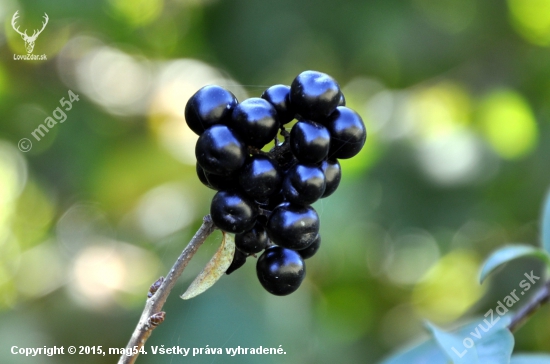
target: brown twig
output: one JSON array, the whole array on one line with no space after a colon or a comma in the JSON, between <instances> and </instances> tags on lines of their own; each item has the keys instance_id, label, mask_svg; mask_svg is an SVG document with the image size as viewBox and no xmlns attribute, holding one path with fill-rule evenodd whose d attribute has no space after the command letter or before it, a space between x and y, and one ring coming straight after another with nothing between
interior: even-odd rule
<instances>
[{"instance_id":1,"label":"brown twig","mask_svg":"<svg viewBox=\"0 0 550 364\"><path fill-rule=\"evenodd\" d=\"M508 329L513 332L517 329L535 312L544 304L550 300L550 280L545 283L543 287L538 290L526 305L522 306L519 311L515 313L510 324L509 323Z\"/></svg>"},{"instance_id":2,"label":"brown twig","mask_svg":"<svg viewBox=\"0 0 550 364\"><path fill-rule=\"evenodd\" d=\"M150 336L154 328L164 321L165 312L161 311L171 291L175 285L178 278L183 272L187 265L198 249L210 234L216 229L209 214L203 218L203 223L189 243L182 252L166 277L155 282L151 288L150 292L152 295L147 301L139 321L127 345L126 351L128 353L132 352L134 355L128 356L123 353L119 359L118 364L134 364L139 354L139 350L143 347L145 343Z\"/></svg>"}]
</instances>

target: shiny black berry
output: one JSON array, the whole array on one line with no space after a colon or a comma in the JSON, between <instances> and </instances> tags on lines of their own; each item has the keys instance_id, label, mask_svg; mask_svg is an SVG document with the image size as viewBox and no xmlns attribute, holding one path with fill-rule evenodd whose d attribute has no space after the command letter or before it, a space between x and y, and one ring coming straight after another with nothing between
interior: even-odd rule
<instances>
[{"instance_id":1,"label":"shiny black berry","mask_svg":"<svg viewBox=\"0 0 550 364\"><path fill-rule=\"evenodd\" d=\"M356 155L362 148L366 140L367 135L365 126L360 116L355 111L343 106L339 106L325 123L331 135L331 143L329 153L329 158L334 158L347 159Z\"/></svg>"},{"instance_id":2,"label":"shiny black berry","mask_svg":"<svg viewBox=\"0 0 550 364\"><path fill-rule=\"evenodd\" d=\"M235 190L239 188L238 172L234 172L228 176L220 175L215 174L207 172L197 163L196 168L197 175L200 181L206 186L214 190L220 191L221 190Z\"/></svg>"},{"instance_id":3,"label":"shiny black berry","mask_svg":"<svg viewBox=\"0 0 550 364\"><path fill-rule=\"evenodd\" d=\"M227 191L232 190L236 190L240 188L239 181L239 172L234 172L227 176L210 173L205 171L204 174L207 181L211 188L218 191L225 190Z\"/></svg>"},{"instance_id":4,"label":"shiny black berry","mask_svg":"<svg viewBox=\"0 0 550 364\"><path fill-rule=\"evenodd\" d=\"M285 170L289 168L291 165L295 164L297 160L295 156L293 154L290 148L284 147L285 148L281 148L275 147L278 148L278 149L274 156L273 156L278 165L281 170ZM288 145L288 142L284 142L287 143ZM273 147L272 152L274 148Z\"/></svg>"},{"instance_id":5,"label":"shiny black berry","mask_svg":"<svg viewBox=\"0 0 550 364\"><path fill-rule=\"evenodd\" d=\"M340 88L337 82L327 74L315 71L305 71L298 75L291 84L290 100L293 107L298 114L307 119L318 120L328 117L336 108L340 100L341 94Z\"/></svg>"},{"instance_id":6,"label":"shiny black berry","mask_svg":"<svg viewBox=\"0 0 550 364\"><path fill-rule=\"evenodd\" d=\"M202 167L197 163L196 164L196 172L199 179L201 183L202 183L206 186L212 189L214 189L210 184L207 179L204 171Z\"/></svg>"},{"instance_id":7,"label":"shiny black berry","mask_svg":"<svg viewBox=\"0 0 550 364\"><path fill-rule=\"evenodd\" d=\"M317 163L325 159L328 154L330 145L330 134L326 127L316 122L308 120L299 120L292 128L290 134L290 146L293 153L300 162L305 163Z\"/></svg>"},{"instance_id":8,"label":"shiny black berry","mask_svg":"<svg viewBox=\"0 0 550 364\"><path fill-rule=\"evenodd\" d=\"M275 85L270 87L262 93L261 98L266 100L270 102L275 108L277 112L281 125L288 123L294 119L295 113L290 103L290 87L283 85Z\"/></svg>"},{"instance_id":9,"label":"shiny black berry","mask_svg":"<svg viewBox=\"0 0 550 364\"><path fill-rule=\"evenodd\" d=\"M248 256L263 252L256 263L257 274L263 288L276 295L286 295L295 291L300 285L305 275L305 260L316 254L321 244L319 215L310 205L320 198L330 196L339 186L342 171L338 159L352 158L362 149L367 137L366 128L358 114L345 106L346 100L337 82L326 74L315 71L305 71L298 75L290 86L276 85L265 90L259 98L251 98L239 103L232 93L218 86L208 86L199 90L186 104L185 115L188 125L199 137L195 150L197 161L196 172L202 184L218 191L211 201L210 214L217 228L235 234L235 255L226 273L230 274L244 264ZM285 143L275 145L268 154L261 150L265 145L273 143L280 130ZM289 132L282 126L295 119L299 119Z\"/></svg>"},{"instance_id":10,"label":"shiny black berry","mask_svg":"<svg viewBox=\"0 0 550 364\"><path fill-rule=\"evenodd\" d=\"M256 147L261 148L266 144L273 140L277 134L279 125L276 109L267 101L260 98L250 98L237 105L233 111L231 126L243 139L247 144Z\"/></svg>"},{"instance_id":11,"label":"shiny black berry","mask_svg":"<svg viewBox=\"0 0 550 364\"><path fill-rule=\"evenodd\" d=\"M305 276L305 264L301 256L293 250L275 246L268 249L261 255L257 262L256 269L258 278L262 286L269 292L275 295L282 296L290 294L299 288Z\"/></svg>"},{"instance_id":12,"label":"shiny black berry","mask_svg":"<svg viewBox=\"0 0 550 364\"><path fill-rule=\"evenodd\" d=\"M239 175L239 181L242 188L248 195L257 200L263 200L275 193L279 191L282 183L282 174L277 165L272 159L264 155L256 155L249 158L244 165Z\"/></svg>"},{"instance_id":13,"label":"shiny black berry","mask_svg":"<svg viewBox=\"0 0 550 364\"><path fill-rule=\"evenodd\" d=\"M284 195L283 195L282 191L279 191L279 192L269 197L264 206L261 206L266 210L271 211L277 207L279 205L285 201Z\"/></svg>"},{"instance_id":14,"label":"shiny black berry","mask_svg":"<svg viewBox=\"0 0 550 364\"><path fill-rule=\"evenodd\" d=\"M346 100L344 94L342 93L339 101L338 106L346 106Z\"/></svg>"},{"instance_id":15,"label":"shiny black berry","mask_svg":"<svg viewBox=\"0 0 550 364\"><path fill-rule=\"evenodd\" d=\"M234 271L243 266L246 262L247 255L238 250L235 250L234 256L230 266L229 267L226 271L225 273L228 275L232 273Z\"/></svg>"},{"instance_id":16,"label":"shiny black berry","mask_svg":"<svg viewBox=\"0 0 550 364\"><path fill-rule=\"evenodd\" d=\"M338 187L340 183L341 177L341 167L339 161L335 159L333 160L326 160L322 162L321 167L326 179L326 187L324 192L321 198L327 197L334 193Z\"/></svg>"},{"instance_id":17,"label":"shiny black berry","mask_svg":"<svg viewBox=\"0 0 550 364\"><path fill-rule=\"evenodd\" d=\"M244 164L247 154L246 146L236 134L225 125L214 125L205 131L198 139L195 150L195 154L198 162L203 169L208 172L220 175L228 175L237 170Z\"/></svg>"},{"instance_id":18,"label":"shiny black berry","mask_svg":"<svg viewBox=\"0 0 550 364\"><path fill-rule=\"evenodd\" d=\"M283 182L282 191L286 201L298 205L309 205L320 199L326 189L326 178L321 168L311 165L297 164L288 171Z\"/></svg>"},{"instance_id":19,"label":"shiny black berry","mask_svg":"<svg viewBox=\"0 0 550 364\"><path fill-rule=\"evenodd\" d=\"M251 201L237 192L219 191L214 196L211 203L210 213L212 218L212 220L217 227L224 231L238 234L250 229L254 226L258 213L256 205Z\"/></svg>"},{"instance_id":20,"label":"shiny black berry","mask_svg":"<svg viewBox=\"0 0 550 364\"><path fill-rule=\"evenodd\" d=\"M248 254L252 254L259 253L267 247L269 239L263 225L257 222L252 229L246 231L235 235L235 242L237 249L243 252Z\"/></svg>"},{"instance_id":21,"label":"shiny black berry","mask_svg":"<svg viewBox=\"0 0 550 364\"><path fill-rule=\"evenodd\" d=\"M238 103L236 97L229 91L219 86L213 85L208 85L197 91L188 101L185 108L185 118L189 128L199 136L208 128L216 124L223 124L230 121L233 109Z\"/></svg>"},{"instance_id":22,"label":"shiny black berry","mask_svg":"<svg viewBox=\"0 0 550 364\"><path fill-rule=\"evenodd\" d=\"M321 243L321 237L318 233L317 237L312 244L308 247L304 249L300 250L297 251L303 259L307 259L310 258L315 255L319 248Z\"/></svg>"},{"instance_id":23,"label":"shiny black berry","mask_svg":"<svg viewBox=\"0 0 550 364\"><path fill-rule=\"evenodd\" d=\"M315 239L319 231L320 224L318 215L312 207L308 206L307 207L299 206L288 203L283 203L274 209L269 218L266 230L271 241L275 244L286 248L298 250L307 248Z\"/></svg>"}]
</instances>

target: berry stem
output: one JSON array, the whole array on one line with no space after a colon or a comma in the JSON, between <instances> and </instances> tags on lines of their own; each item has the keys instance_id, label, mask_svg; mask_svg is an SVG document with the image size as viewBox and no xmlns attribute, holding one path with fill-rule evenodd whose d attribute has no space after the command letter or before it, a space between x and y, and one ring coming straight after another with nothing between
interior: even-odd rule
<instances>
[{"instance_id":1,"label":"berry stem","mask_svg":"<svg viewBox=\"0 0 550 364\"><path fill-rule=\"evenodd\" d=\"M182 252L154 294L147 301L138 323L126 347L126 353L134 353L130 356L122 354L117 364L134 364L139 354L139 350L143 347L145 343L150 336L154 328L164 321L165 312L161 311L171 291L175 285L177 280L183 272L187 265L198 249L212 232L216 229L209 214L203 218L203 223L189 243Z\"/></svg>"},{"instance_id":2,"label":"berry stem","mask_svg":"<svg viewBox=\"0 0 550 364\"><path fill-rule=\"evenodd\" d=\"M550 300L550 279L536 292L527 304L520 308L518 312L513 315L511 322L508 326L508 329L513 332L519 328L522 324L526 322L528 318L536 312L539 308Z\"/></svg>"},{"instance_id":3,"label":"berry stem","mask_svg":"<svg viewBox=\"0 0 550 364\"><path fill-rule=\"evenodd\" d=\"M258 209L259 215L263 215L264 216L269 217L272 211L259 207Z\"/></svg>"},{"instance_id":4,"label":"berry stem","mask_svg":"<svg viewBox=\"0 0 550 364\"><path fill-rule=\"evenodd\" d=\"M269 154L256 147L252 146L248 146L248 150L249 154L254 155L267 155Z\"/></svg>"},{"instance_id":5,"label":"berry stem","mask_svg":"<svg viewBox=\"0 0 550 364\"><path fill-rule=\"evenodd\" d=\"M287 142L290 137L290 134L286 129L284 126L282 126L280 132L280 133L284 138L285 142L286 140Z\"/></svg>"}]
</instances>

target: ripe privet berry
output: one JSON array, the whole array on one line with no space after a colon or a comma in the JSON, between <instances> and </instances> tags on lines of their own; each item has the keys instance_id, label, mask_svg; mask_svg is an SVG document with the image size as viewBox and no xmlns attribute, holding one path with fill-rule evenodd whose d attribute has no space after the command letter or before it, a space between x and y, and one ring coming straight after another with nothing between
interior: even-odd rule
<instances>
[{"instance_id":1,"label":"ripe privet berry","mask_svg":"<svg viewBox=\"0 0 550 364\"><path fill-rule=\"evenodd\" d=\"M234 256L232 261L225 273L228 275L232 273L234 271L243 266L246 262L247 255L236 249L234 253Z\"/></svg>"},{"instance_id":2,"label":"ripe privet berry","mask_svg":"<svg viewBox=\"0 0 550 364\"><path fill-rule=\"evenodd\" d=\"M259 98L251 98L239 103L233 94L219 86L206 86L193 95L186 105L185 114L188 125L199 137L195 149L197 160L196 171L201 183L217 191L212 200L210 211L213 223L221 230L235 234L235 253L231 264L225 273L229 274L243 265L249 255L263 252L257 262L257 275L263 287L275 295L286 295L297 289L305 276L304 260L316 254L321 244L319 216L310 205L318 199L333 194L341 180L341 167L337 158L350 158L360 151L366 141L366 129L359 115L347 107L345 98L335 80L322 72L306 71L297 76L290 86L276 85L265 90ZM258 150L273 142L277 142L268 153ZM295 118L299 120L290 130L284 126ZM275 141L279 130L284 142Z\"/></svg>"},{"instance_id":3,"label":"ripe privet berry","mask_svg":"<svg viewBox=\"0 0 550 364\"><path fill-rule=\"evenodd\" d=\"M362 148L366 140L366 129L360 116L354 111L344 106L340 106L330 116L326 122L326 125L331 135L329 158L334 158L347 159L356 155Z\"/></svg>"},{"instance_id":4,"label":"ripe privet berry","mask_svg":"<svg viewBox=\"0 0 550 364\"><path fill-rule=\"evenodd\" d=\"M265 209L271 211L286 200L281 190L279 192L269 197L269 198L263 207Z\"/></svg>"},{"instance_id":5,"label":"ripe privet berry","mask_svg":"<svg viewBox=\"0 0 550 364\"><path fill-rule=\"evenodd\" d=\"M277 245L290 249L298 250L307 248L315 239L319 231L320 224L318 215L312 207L308 206L299 206L288 203L283 203L274 209L269 218L266 230L271 241Z\"/></svg>"},{"instance_id":6,"label":"ripe privet berry","mask_svg":"<svg viewBox=\"0 0 550 364\"><path fill-rule=\"evenodd\" d=\"M257 200L263 200L280 190L283 177L281 172L275 162L267 156L263 155L256 155L249 158L244 165L240 172L239 178L239 182L242 188L248 195Z\"/></svg>"},{"instance_id":7,"label":"ripe privet berry","mask_svg":"<svg viewBox=\"0 0 550 364\"><path fill-rule=\"evenodd\" d=\"M197 163L196 164L196 172L199 179L201 183L202 183L209 188L214 189L210 184L207 179L204 171L202 167Z\"/></svg>"},{"instance_id":8,"label":"ripe privet berry","mask_svg":"<svg viewBox=\"0 0 550 364\"><path fill-rule=\"evenodd\" d=\"M216 124L226 123L230 121L233 109L238 103L236 97L229 91L219 86L213 85L208 85L197 91L188 101L185 108L185 118L189 128L199 136L209 127Z\"/></svg>"},{"instance_id":9,"label":"ripe privet berry","mask_svg":"<svg viewBox=\"0 0 550 364\"><path fill-rule=\"evenodd\" d=\"M321 169L325 175L326 181L326 187L324 192L321 198L324 198L329 196L336 191L340 183L341 177L341 168L340 164L336 158L332 160L324 160L321 165Z\"/></svg>"},{"instance_id":10,"label":"ripe privet berry","mask_svg":"<svg viewBox=\"0 0 550 364\"><path fill-rule=\"evenodd\" d=\"M224 190L236 190L240 187L239 182L239 175L236 171L227 176L210 173L205 171L204 174L208 182L212 189L219 191Z\"/></svg>"},{"instance_id":11,"label":"ripe privet berry","mask_svg":"<svg viewBox=\"0 0 550 364\"><path fill-rule=\"evenodd\" d=\"M293 120L295 113L291 106L290 101L290 87L283 85L275 85L270 87L262 93L261 98L266 100L272 104L276 110L279 118L279 122L283 125Z\"/></svg>"},{"instance_id":12,"label":"ripe privet berry","mask_svg":"<svg viewBox=\"0 0 550 364\"><path fill-rule=\"evenodd\" d=\"M314 71L305 71L298 75L291 84L290 101L296 112L304 118L315 120L326 118L336 109L340 100L341 94L340 88L337 82L331 77L325 73Z\"/></svg>"},{"instance_id":13,"label":"ripe privet berry","mask_svg":"<svg viewBox=\"0 0 550 364\"><path fill-rule=\"evenodd\" d=\"M214 190L235 190L239 188L238 173L233 173L227 176L219 175L207 172L197 163L196 168L197 175L200 181L206 186Z\"/></svg>"},{"instance_id":14,"label":"ripe privet berry","mask_svg":"<svg viewBox=\"0 0 550 364\"><path fill-rule=\"evenodd\" d=\"M267 247L269 239L263 225L257 221L253 228L242 233L235 235L235 242L237 249L243 252L248 254L252 254L259 253Z\"/></svg>"},{"instance_id":15,"label":"ripe privet berry","mask_svg":"<svg viewBox=\"0 0 550 364\"><path fill-rule=\"evenodd\" d=\"M250 229L254 226L258 213L257 206L251 201L237 192L219 191L214 196L211 203L210 214L215 225L222 230L228 232L238 234Z\"/></svg>"},{"instance_id":16,"label":"ripe privet berry","mask_svg":"<svg viewBox=\"0 0 550 364\"><path fill-rule=\"evenodd\" d=\"M342 93L339 101L338 106L346 106L346 100L344 94Z\"/></svg>"},{"instance_id":17,"label":"ripe privet berry","mask_svg":"<svg viewBox=\"0 0 550 364\"><path fill-rule=\"evenodd\" d=\"M274 139L278 132L279 124L277 113L274 107L266 100L259 98L250 98L237 105L233 111L231 125L238 134L242 136L243 140L249 145L260 148Z\"/></svg>"},{"instance_id":18,"label":"ripe privet berry","mask_svg":"<svg viewBox=\"0 0 550 364\"><path fill-rule=\"evenodd\" d=\"M278 149L274 159L278 164L280 169L284 171L294 164L296 163L296 158L293 154L291 148L287 147L285 148L280 148ZM288 145L288 141L286 144Z\"/></svg>"},{"instance_id":19,"label":"ripe privet berry","mask_svg":"<svg viewBox=\"0 0 550 364\"><path fill-rule=\"evenodd\" d=\"M228 175L237 170L244 164L247 153L245 145L235 133L225 125L214 125L201 134L197 142L195 150L195 154L198 162L203 169L208 172L220 175Z\"/></svg>"},{"instance_id":20,"label":"ripe privet berry","mask_svg":"<svg viewBox=\"0 0 550 364\"><path fill-rule=\"evenodd\" d=\"M310 165L297 164L288 171L283 182L282 190L286 200L291 203L298 205L310 205L319 199L323 194L326 187L326 179L321 168Z\"/></svg>"},{"instance_id":21,"label":"ripe privet berry","mask_svg":"<svg viewBox=\"0 0 550 364\"><path fill-rule=\"evenodd\" d=\"M257 262L256 269L258 278L262 286L269 292L275 295L282 296L290 294L299 288L305 276L305 264L301 256L296 251L275 246L267 249L260 257Z\"/></svg>"},{"instance_id":22,"label":"ripe privet berry","mask_svg":"<svg viewBox=\"0 0 550 364\"><path fill-rule=\"evenodd\" d=\"M303 259L308 259L315 255L319 248L321 243L321 237L319 233L316 238L312 244L308 247L304 249L300 250L297 251Z\"/></svg>"},{"instance_id":23,"label":"ripe privet berry","mask_svg":"<svg viewBox=\"0 0 550 364\"><path fill-rule=\"evenodd\" d=\"M330 135L328 130L322 124L309 120L299 120L292 128L290 134L290 146L293 153L300 162L305 163L317 163L325 159L329 151L330 143Z\"/></svg>"}]
</instances>

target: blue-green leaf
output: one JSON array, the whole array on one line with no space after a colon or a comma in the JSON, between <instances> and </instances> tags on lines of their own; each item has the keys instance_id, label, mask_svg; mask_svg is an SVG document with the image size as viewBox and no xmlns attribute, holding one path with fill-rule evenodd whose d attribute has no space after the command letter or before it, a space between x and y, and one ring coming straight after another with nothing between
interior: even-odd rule
<instances>
[{"instance_id":1,"label":"blue-green leaf","mask_svg":"<svg viewBox=\"0 0 550 364\"><path fill-rule=\"evenodd\" d=\"M380 364L423 364L427 363L434 364L448 364L449 362L447 357L435 342L433 338L401 350L382 361Z\"/></svg>"},{"instance_id":2,"label":"blue-green leaf","mask_svg":"<svg viewBox=\"0 0 550 364\"><path fill-rule=\"evenodd\" d=\"M503 328L488 336L482 338L475 346L477 348L479 361L484 364L509 364L515 341L513 335L507 328Z\"/></svg>"},{"instance_id":3,"label":"blue-green leaf","mask_svg":"<svg viewBox=\"0 0 550 364\"><path fill-rule=\"evenodd\" d=\"M380 364L445 364L452 363L457 364L461 363L500 364L509 364L514 344L514 338L507 328L511 318L498 316L493 319L481 318L469 323L450 333L444 332L431 324L426 324L433 334L434 338L400 351L385 360Z\"/></svg>"},{"instance_id":4,"label":"blue-green leaf","mask_svg":"<svg viewBox=\"0 0 550 364\"><path fill-rule=\"evenodd\" d=\"M514 355L511 359L510 364L550 364L550 355L538 354L521 354L519 355Z\"/></svg>"},{"instance_id":5,"label":"blue-green leaf","mask_svg":"<svg viewBox=\"0 0 550 364\"><path fill-rule=\"evenodd\" d=\"M477 320L461 327L453 333L448 333L443 331L431 324L427 325L433 334L436 341L449 358L455 364L509 364L510 358L514 345L514 340L513 336L507 328L510 322L510 317L498 317L494 320Z\"/></svg>"},{"instance_id":6,"label":"blue-green leaf","mask_svg":"<svg viewBox=\"0 0 550 364\"><path fill-rule=\"evenodd\" d=\"M541 226L542 246L546 252L550 253L550 190L546 196L543 208Z\"/></svg>"},{"instance_id":7,"label":"blue-green leaf","mask_svg":"<svg viewBox=\"0 0 550 364\"><path fill-rule=\"evenodd\" d=\"M508 245L497 250L490 255L486 260L480 272L480 283L482 283L489 274L501 265L510 261L523 257L535 257L540 259L550 266L550 257L549 253L539 248L528 245Z\"/></svg>"},{"instance_id":8,"label":"blue-green leaf","mask_svg":"<svg viewBox=\"0 0 550 364\"><path fill-rule=\"evenodd\" d=\"M431 332L440 348L444 351L448 358L451 359L454 364L478 364L479 362L476 348L473 345L470 349L465 348L463 342L465 338L464 335L447 333L441 330L431 323L427 323L426 326Z\"/></svg>"}]
</instances>

